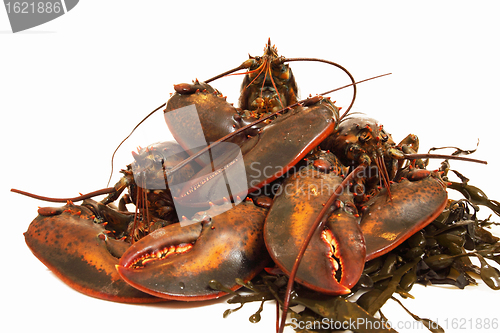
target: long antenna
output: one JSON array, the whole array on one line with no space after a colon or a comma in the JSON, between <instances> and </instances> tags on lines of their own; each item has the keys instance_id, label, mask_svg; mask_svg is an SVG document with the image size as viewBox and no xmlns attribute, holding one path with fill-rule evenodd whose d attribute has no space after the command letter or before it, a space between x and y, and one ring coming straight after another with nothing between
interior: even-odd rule
<instances>
[{"instance_id":1,"label":"long antenna","mask_svg":"<svg viewBox=\"0 0 500 333\"><path fill-rule=\"evenodd\" d=\"M328 91L323 94L305 99L304 99L277 111L271 114L261 118L228 134L221 138L213 142L209 145L199 151L195 154L187 158L169 170L169 173L173 173L201 155L206 152L210 149L212 149L220 143L225 141L246 130L249 128L267 120L279 114L296 106L300 105L304 105L312 104L318 101L320 96L336 91L343 89L350 86L353 86L359 83L368 81L377 78L391 74L391 73L381 75L363 80L362 81L356 82ZM345 111L344 115L347 113Z\"/></svg>"},{"instance_id":2,"label":"long antenna","mask_svg":"<svg viewBox=\"0 0 500 333\"><path fill-rule=\"evenodd\" d=\"M121 146L133 133L139 126L153 114L160 109L166 106L166 103L164 103L151 112L136 125L125 139L123 139L114 151L112 155L111 162L111 171L110 176L108 180L107 186L109 186L113 173L114 169L114 165L113 164L115 155L118 150Z\"/></svg>"}]
</instances>

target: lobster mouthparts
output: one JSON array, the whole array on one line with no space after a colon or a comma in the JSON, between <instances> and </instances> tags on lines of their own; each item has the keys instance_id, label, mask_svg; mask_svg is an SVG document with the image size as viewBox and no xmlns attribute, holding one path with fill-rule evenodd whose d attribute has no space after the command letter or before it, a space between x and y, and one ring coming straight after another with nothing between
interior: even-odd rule
<instances>
[{"instance_id":1,"label":"lobster mouthparts","mask_svg":"<svg viewBox=\"0 0 500 333\"><path fill-rule=\"evenodd\" d=\"M220 206L213 206L197 221L183 221L182 225L191 222L188 226L183 226L179 223L165 227L154 232L132 245L122 257L117 268L120 275L127 283L144 292L167 299L190 301L215 299L228 293L210 288L210 281L215 280L233 291L241 287L234 281L237 277L246 282L252 279L270 261L266 252L262 235L263 224L267 210L256 206L251 202L242 202L229 211ZM228 202L224 205L232 205ZM224 211L218 215L218 211Z\"/></svg>"}]
</instances>

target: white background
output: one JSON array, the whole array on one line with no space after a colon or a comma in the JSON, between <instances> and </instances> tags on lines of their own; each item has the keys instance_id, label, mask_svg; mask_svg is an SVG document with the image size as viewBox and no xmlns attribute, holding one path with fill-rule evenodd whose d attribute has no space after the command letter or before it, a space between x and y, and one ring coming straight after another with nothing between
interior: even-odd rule
<instances>
[{"instance_id":1,"label":"white background","mask_svg":"<svg viewBox=\"0 0 500 333\"><path fill-rule=\"evenodd\" d=\"M269 36L282 55L289 57L318 57L338 62L350 70L357 80L389 72L391 76L360 85L354 111L363 112L381 121L397 142L411 132L421 137L421 153L433 146L453 145L472 150L480 138L479 150L472 157L489 160L487 166L452 161L452 167L461 171L492 198L500 198L497 186L500 161L498 154L498 98L500 70L498 5L494 2L424 1L403 4L393 1L361 2L351 5L340 5L309 1L297 5L290 2L251 1L239 3L144 1L86 1L81 2L69 13L51 22L17 34L11 34L6 12L0 8L0 109L2 113L1 151L2 256L3 322L13 324L25 331L81 332L126 330L148 332L205 331L210 327L221 332L274 331L275 307L270 303L266 305L261 324L250 324L247 319L260 305L252 303L223 320L222 313L229 306L222 301L194 303L173 302L150 306L121 304L98 300L79 294L63 284L34 257L24 243L23 233L36 215L37 206L53 205L8 192L12 187L52 197L68 197L106 187L113 149L145 115L168 99L174 83L204 80L238 65L247 58L247 53L260 56ZM442 287L416 287L411 291L417 299L404 301L419 316L450 323L446 332L489 331L476 329L453 330L451 320L499 319L498 310L492 304L499 296L482 284L478 287L469 287L465 290ZM291 63L304 97L338 87L349 82L341 72L325 64ZM134 147L168 139L168 131L159 112L143 126L116 155L114 183L118 178L116 171L132 161L130 152ZM237 101L240 77L233 77L213 82L233 103ZM391 301L385 313L394 323L412 320ZM331 97L341 106L348 106L351 89ZM481 208L484 217L491 213L485 208Z\"/></svg>"}]
</instances>

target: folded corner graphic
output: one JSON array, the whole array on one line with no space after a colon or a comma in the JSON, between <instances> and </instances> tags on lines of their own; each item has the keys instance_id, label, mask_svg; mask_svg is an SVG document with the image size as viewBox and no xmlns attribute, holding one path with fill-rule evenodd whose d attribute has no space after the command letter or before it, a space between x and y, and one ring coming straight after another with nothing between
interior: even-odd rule
<instances>
[{"instance_id":1,"label":"folded corner graphic","mask_svg":"<svg viewBox=\"0 0 500 333\"><path fill-rule=\"evenodd\" d=\"M64 0L64 1L66 5L66 10L69 11L74 8L79 1L80 0Z\"/></svg>"},{"instance_id":2,"label":"folded corner graphic","mask_svg":"<svg viewBox=\"0 0 500 333\"><path fill-rule=\"evenodd\" d=\"M80 0L30 0L24 1L4 0L4 3L10 23L13 33L26 30L45 23L63 15L75 7Z\"/></svg>"}]
</instances>

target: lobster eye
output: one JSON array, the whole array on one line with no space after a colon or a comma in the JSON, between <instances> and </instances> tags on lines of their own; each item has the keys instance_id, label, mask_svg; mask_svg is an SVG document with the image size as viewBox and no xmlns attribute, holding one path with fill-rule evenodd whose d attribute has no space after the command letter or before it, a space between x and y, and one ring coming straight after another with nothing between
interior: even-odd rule
<instances>
[{"instance_id":1,"label":"lobster eye","mask_svg":"<svg viewBox=\"0 0 500 333\"><path fill-rule=\"evenodd\" d=\"M364 131L359 134L358 139L361 143L366 143L368 140L369 142L370 136L367 132Z\"/></svg>"},{"instance_id":2,"label":"lobster eye","mask_svg":"<svg viewBox=\"0 0 500 333\"><path fill-rule=\"evenodd\" d=\"M273 77L278 78L284 80L288 80L290 77L290 72L288 67L284 65L281 65L281 66L277 68L273 68Z\"/></svg>"},{"instance_id":3,"label":"lobster eye","mask_svg":"<svg viewBox=\"0 0 500 333\"><path fill-rule=\"evenodd\" d=\"M279 76L280 79L287 80L290 78L290 71L288 67L289 66L282 66L280 75Z\"/></svg>"},{"instance_id":4,"label":"lobster eye","mask_svg":"<svg viewBox=\"0 0 500 333\"><path fill-rule=\"evenodd\" d=\"M383 142L387 142L389 138L389 137L385 131L383 129L380 134L382 139L381 141Z\"/></svg>"}]
</instances>

